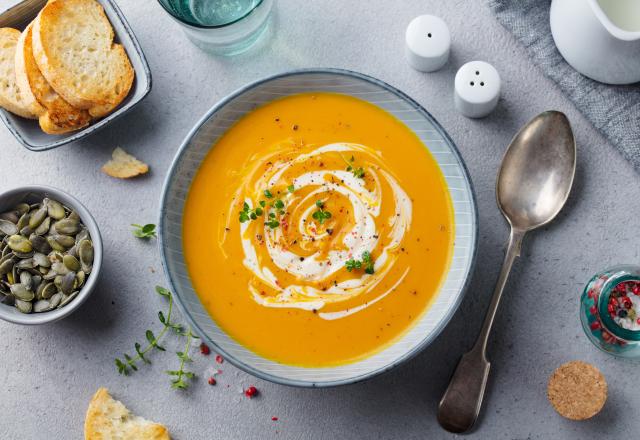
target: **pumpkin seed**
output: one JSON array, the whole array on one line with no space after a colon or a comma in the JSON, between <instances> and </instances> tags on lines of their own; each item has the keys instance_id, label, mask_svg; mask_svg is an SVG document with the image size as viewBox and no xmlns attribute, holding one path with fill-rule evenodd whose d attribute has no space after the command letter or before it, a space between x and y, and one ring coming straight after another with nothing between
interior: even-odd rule
<instances>
[{"instance_id":1,"label":"pumpkin seed","mask_svg":"<svg viewBox=\"0 0 640 440\"><path fill-rule=\"evenodd\" d=\"M63 260L63 254L57 251L53 251L48 254L48 259L49 259L51 263L60 262L64 261Z\"/></svg>"},{"instance_id":2,"label":"pumpkin seed","mask_svg":"<svg viewBox=\"0 0 640 440\"><path fill-rule=\"evenodd\" d=\"M89 239L89 234L87 229L83 228L76 236L76 245L78 245L82 240Z\"/></svg>"},{"instance_id":3,"label":"pumpkin seed","mask_svg":"<svg viewBox=\"0 0 640 440\"><path fill-rule=\"evenodd\" d=\"M32 244L27 238L20 235L11 235L8 239L7 243L10 248L14 251L26 253L30 252L32 249Z\"/></svg>"},{"instance_id":4,"label":"pumpkin seed","mask_svg":"<svg viewBox=\"0 0 640 440\"><path fill-rule=\"evenodd\" d=\"M46 237L47 242L48 244L53 250L61 252L65 251L65 247L57 241L52 235Z\"/></svg>"},{"instance_id":5,"label":"pumpkin seed","mask_svg":"<svg viewBox=\"0 0 640 440\"><path fill-rule=\"evenodd\" d=\"M66 249L71 247L75 245L75 241L74 237L69 236L65 235L55 234L56 235L52 235L52 237L55 241Z\"/></svg>"},{"instance_id":6,"label":"pumpkin seed","mask_svg":"<svg viewBox=\"0 0 640 440\"><path fill-rule=\"evenodd\" d=\"M43 282L42 286L43 286L41 290L40 291L38 296L44 299L48 299L50 298L56 293L57 289L54 283L53 282L49 282L45 284Z\"/></svg>"},{"instance_id":7,"label":"pumpkin seed","mask_svg":"<svg viewBox=\"0 0 640 440\"><path fill-rule=\"evenodd\" d=\"M21 216L26 213L30 210L30 208L29 204L25 203L19 203L15 208L15 210L19 216Z\"/></svg>"},{"instance_id":8,"label":"pumpkin seed","mask_svg":"<svg viewBox=\"0 0 640 440\"><path fill-rule=\"evenodd\" d=\"M6 235L14 235L18 233L19 229L16 224L8 220L2 219L0 219L0 232L4 233Z\"/></svg>"},{"instance_id":9,"label":"pumpkin seed","mask_svg":"<svg viewBox=\"0 0 640 440\"><path fill-rule=\"evenodd\" d=\"M18 213L14 210L15 211L9 211L1 213L0 214L0 219L8 221L14 224L18 223L19 217Z\"/></svg>"},{"instance_id":10,"label":"pumpkin seed","mask_svg":"<svg viewBox=\"0 0 640 440\"><path fill-rule=\"evenodd\" d=\"M43 276L43 280L49 281L54 279L57 275L55 271L51 269L44 273Z\"/></svg>"},{"instance_id":11,"label":"pumpkin seed","mask_svg":"<svg viewBox=\"0 0 640 440\"><path fill-rule=\"evenodd\" d=\"M68 295L72 293L75 288L76 280L76 276L75 272L69 272L68 274L64 275L61 282L60 289L64 294Z\"/></svg>"},{"instance_id":12,"label":"pumpkin seed","mask_svg":"<svg viewBox=\"0 0 640 440\"><path fill-rule=\"evenodd\" d=\"M58 307L59 308L64 306L67 304L76 297L79 293L79 291L74 291L69 295L65 295L61 301Z\"/></svg>"},{"instance_id":13,"label":"pumpkin seed","mask_svg":"<svg viewBox=\"0 0 640 440\"><path fill-rule=\"evenodd\" d=\"M35 252L34 251L26 252L26 253L14 251L13 254L15 256L21 259L33 258L32 257Z\"/></svg>"},{"instance_id":14,"label":"pumpkin seed","mask_svg":"<svg viewBox=\"0 0 640 440\"><path fill-rule=\"evenodd\" d=\"M35 268L35 264L33 258L25 258L27 259L22 259L18 261L15 265L16 268L21 269Z\"/></svg>"},{"instance_id":15,"label":"pumpkin seed","mask_svg":"<svg viewBox=\"0 0 640 440\"><path fill-rule=\"evenodd\" d=\"M33 304L33 312L37 313L44 312L50 310L50 302L46 300L42 299L37 301Z\"/></svg>"},{"instance_id":16,"label":"pumpkin seed","mask_svg":"<svg viewBox=\"0 0 640 440\"><path fill-rule=\"evenodd\" d=\"M31 301L35 298L35 294L31 291L26 288L23 284L11 284L11 293L17 298L24 301Z\"/></svg>"},{"instance_id":17,"label":"pumpkin seed","mask_svg":"<svg viewBox=\"0 0 640 440\"><path fill-rule=\"evenodd\" d=\"M84 271L81 270L77 272L76 277L76 287L79 288L83 286L85 281L86 275Z\"/></svg>"},{"instance_id":18,"label":"pumpkin seed","mask_svg":"<svg viewBox=\"0 0 640 440\"><path fill-rule=\"evenodd\" d=\"M60 220L64 218L66 213L65 212L63 205L59 202L55 200L51 199L44 199L44 203L47 205L48 215L56 220Z\"/></svg>"},{"instance_id":19,"label":"pumpkin seed","mask_svg":"<svg viewBox=\"0 0 640 440\"><path fill-rule=\"evenodd\" d=\"M67 218L74 221L79 222L81 220L79 215L75 210L71 210Z\"/></svg>"},{"instance_id":20,"label":"pumpkin seed","mask_svg":"<svg viewBox=\"0 0 640 440\"><path fill-rule=\"evenodd\" d=\"M46 217L42 223L33 231L33 233L39 236L46 234L49 230L50 229L51 219L50 217Z\"/></svg>"},{"instance_id":21,"label":"pumpkin seed","mask_svg":"<svg viewBox=\"0 0 640 440\"><path fill-rule=\"evenodd\" d=\"M56 261L52 265L52 269L56 274L61 275L65 275L70 272L70 271L64 263Z\"/></svg>"},{"instance_id":22,"label":"pumpkin seed","mask_svg":"<svg viewBox=\"0 0 640 440\"><path fill-rule=\"evenodd\" d=\"M51 263L47 257L47 256L42 253L35 252L32 258L36 265L42 267L47 268L51 267Z\"/></svg>"},{"instance_id":23,"label":"pumpkin seed","mask_svg":"<svg viewBox=\"0 0 640 440\"><path fill-rule=\"evenodd\" d=\"M12 295L10 294L5 296L0 300L1 304L2 303L9 306L13 306L15 301L15 297Z\"/></svg>"},{"instance_id":24,"label":"pumpkin seed","mask_svg":"<svg viewBox=\"0 0 640 440\"><path fill-rule=\"evenodd\" d=\"M70 217L60 220L54 223L54 228L57 233L67 235L74 235L78 233L80 229L79 224L79 220L71 219Z\"/></svg>"},{"instance_id":25,"label":"pumpkin seed","mask_svg":"<svg viewBox=\"0 0 640 440\"><path fill-rule=\"evenodd\" d=\"M63 298L63 294L60 292L58 292L51 297L49 301L50 303L50 307L51 309L55 308L59 306Z\"/></svg>"},{"instance_id":26,"label":"pumpkin seed","mask_svg":"<svg viewBox=\"0 0 640 440\"><path fill-rule=\"evenodd\" d=\"M63 262L66 267L71 271L75 272L79 271L81 267L80 263L74 256L66 254L63 258Z\"/></svg>"},{"instance_id":27,"label":"pumpkin seed","mask_svg":"<svg viewBox=\"0 0 640 440\"><path fill-rule=\"evenodd\" d=\"M10 273L13 268L14 265L17 260L13 255L8 255L2 258L10 257L9 258L4 260L0 265L0 276Z\"/></svg>"},{"instance_id":28,"label":"pumpkin seed","mask_svg":"<svg viewBox=\"0 0 640 440\"><path fill-rule=\"evenodd\" d=\"M32 309L32 303L27 301L19 300L21 299L16 298L15 301L15 305L17 309L21 312L26 314L31 313Z\"/></svg>"},{"instance_id":29,"label":"pumpkin seed","mask_svg":"<svg viewBox=\"0 0 640 440\"><path fill-rule=\"evenodd\" d=\"M32 285L30 290L34 291L35 290L39 287L42 282L42 277L39 275L33 275L32 273L31 278L31 283Z\"/></svg>"},{"instance_id":30,"label":"pumpkin seed","mask_svg":"<svg viewBox=\"0 0 640 440\"><path fill-rule=\"evenodd\" d=\"M78 252L81 263L88 266L92 265L94 257L94 251L93 246L91 240L82 240L78 246Z\"/></svg>"},{"instance_id":31,"label":"pumpkin seed","mask_svg":"<svg viewBox=\"0 0 640 440\"><path fill-rule=\"evenodd\" d=\"M34 249L39 252L43 254L48 254L52 249L47 240L47 239L41 236L32 234L30 237L30 240Z\"/></svg>"},{"instance_id":32,"label":"pumpkin seed","mask_svg":"<svg viewBox=\"0 0 640 440\"><path fill-rule=\"evenodd\" d=\"M47 208L43 203L38 209L31 213L31 216L29 220L28 225L33 231L43 222L47 215Z\"/></svg>"},{"instance_id":33,"label":"pumpkin seed","mask_svg":"<svg viewBox=\"0 0 640 440\"><path fill-rule=\"evenodd\" d=\"M25 271L24 271L20 273L20 282L26 289L31 290L32 290L33 285L33 281L32 276L29 272Z\"/></svg>"}]
</instances>

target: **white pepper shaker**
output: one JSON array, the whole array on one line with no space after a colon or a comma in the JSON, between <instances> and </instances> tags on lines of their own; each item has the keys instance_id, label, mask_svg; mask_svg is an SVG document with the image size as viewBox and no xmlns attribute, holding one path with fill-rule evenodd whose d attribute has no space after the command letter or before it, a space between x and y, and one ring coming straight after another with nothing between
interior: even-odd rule
<instances>
[{"instance_id":1,"label":"white pepper shaker","mask_svg":"<svg viewBox=\"0 0 640 440\"><path fill-rule=\"evenodd\" d=\"M438 17L431 15L422 15L413 19L409 24L406 30L405 38L406 44L405 52L408 62L414 69L425 72L431 72L440 69L448 60L450 51L451 39L449 29L445 22Z\"/></svg>"},{"instance_id":2,"label":"white pepper shaker","mask_svg":"<svg viewBox=\"0 0 640 440\"><path fill-rule=\"evenodd\" d=\"M458 71L455 78L455 106L460 113L467 117L474 118L480 118L486 116L494 110L499 99L501 84L500 76L497 71L491 64L481 61L472 61L463 65Z\"/></svg>"}]
</instances>

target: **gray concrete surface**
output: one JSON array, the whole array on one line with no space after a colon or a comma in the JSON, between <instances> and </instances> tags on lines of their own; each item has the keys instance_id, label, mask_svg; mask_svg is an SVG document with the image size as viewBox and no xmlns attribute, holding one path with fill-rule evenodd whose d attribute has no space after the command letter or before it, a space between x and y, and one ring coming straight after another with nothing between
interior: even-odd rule
<instances>
[{"instance_id":1,"label":"gray concrete surface","mask_svg":"<svg viewBox=\"0 0 640 440\"><path fill-rule=\"evenodd\" d=\"M31 153L19 145L4 127L0 128L0 191L25 183L53 184L79 197L97 218L105 241L105 262L98 290L78 312L60 323L32 328L0 323L0 440L82 439L83 416L92 393L104 385L138 414L166 423L177 440L256 438L309 439L435 439L455 437L443 432L435 420L436 406L459 355L472 344L500 266L508 230L494 202L494 180L502 153L516 130L539 111L557 109L568 113L578 141L579 167L574 191L565 210L551 226L526 238L523 256L516 264L494 330L489 349L492 371L481 419L469 439L575 439L635 436L640 425L636 415L640 397L634 387L637 364L609 357L593 348L582 333L578 316L578 299L582 286L594 272L608 265L638 261L638 175L541 73L512 38L495 20L482 0L404 1L278 0L276 33L268 43L240 56L228 59L211 57L192 46L160 7L153 1L118 0L149 59L154 83L151 95L128 116L85 141L44 153ZM202 374L214 360L197 355L194 370L202 375L188 392L172 391L163 371L177 365L173 354L154 354L152 365L127 378L117 375L112 359L142 337L145 329L156 324L156 312L164 306L152 286L165 283L155 242L145 243L132 238L129 223L156 221L161 185L168 166L184 135L209 107L232 90L261 77L296 67L330 66L357 70L389 82L418 100L438 119L456 141L468 165L477 191L480 224L479 259L470 289L457 314L441 336L417 358L386 375L358 385L319 390L289 388L260 381L224 363L216 387L209 386ZM602 415L580 424L559 418L546 400L546 381L553 368L575 358L598 365L608 379L610 396ZM483 120L468 120L456 113L452 103L454 73L461 64L476 58L495 64L504 81L503 96L497 112ZM403 58L403 31L411 17L430 12L446 19L454 36L451 62L440 72L425 74L410 70ZM122 146L152 165L151 175L132 181L116 181L98 172L115 146ZM238 388L252 384L260 388L261 397L251 400L242 397ZM16 0L0 0L3 7Z\"/></svg>"}]
</instances>

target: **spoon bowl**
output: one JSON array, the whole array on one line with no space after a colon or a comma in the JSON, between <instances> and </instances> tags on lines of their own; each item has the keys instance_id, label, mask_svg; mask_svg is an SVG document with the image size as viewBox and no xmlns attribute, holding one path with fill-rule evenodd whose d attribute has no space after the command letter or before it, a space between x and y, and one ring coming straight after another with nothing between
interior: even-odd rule
<instances>
[{"instance_id":1,"label":"spoon bowl","mask_svg":"<svg viewBox=\"0 0 640 440\"><path fill-rule=\"evenodd\" d=\"M564 205L569 195L575 173L576 161L575 140L568 119L563 113L556 111L547 111L535 117L515 136L504 156L496 184L496 193L498 205L503 214L514 228L524 231L532 230L548 223L555 217Z\"/></svg>"}]
</instances>

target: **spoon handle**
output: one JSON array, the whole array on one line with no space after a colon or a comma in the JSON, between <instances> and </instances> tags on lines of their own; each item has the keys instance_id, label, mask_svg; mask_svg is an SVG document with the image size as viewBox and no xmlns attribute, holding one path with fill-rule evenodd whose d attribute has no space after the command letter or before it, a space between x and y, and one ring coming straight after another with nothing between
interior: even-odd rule
<instances>
[{"instance_id":1,"label":"spoon handle","mask_svg":"<svg viewBox=\"0 0 640 440\"><path fill-rule=\"evenodd\" d=\"M488 339L505 285L516 257L520 255L521 245L525 232L516 230L512 228L508 247L500 274L480 333L472 349L462 357L439 404L438 413L438 420L441 426L448 431L456 433L461 433L469 430L475 422L479 414L490 368L490 364L486 358L486 348Z\"/></svg>"}]
</instances>

